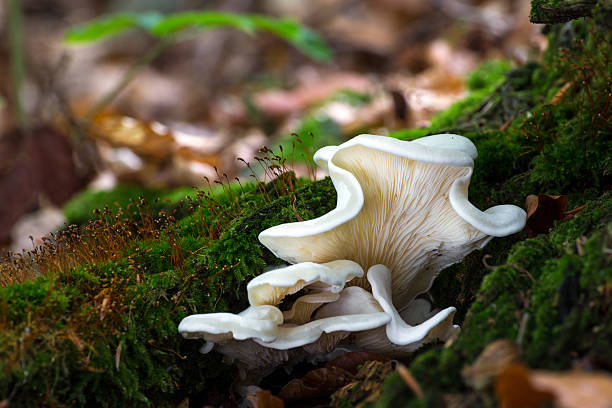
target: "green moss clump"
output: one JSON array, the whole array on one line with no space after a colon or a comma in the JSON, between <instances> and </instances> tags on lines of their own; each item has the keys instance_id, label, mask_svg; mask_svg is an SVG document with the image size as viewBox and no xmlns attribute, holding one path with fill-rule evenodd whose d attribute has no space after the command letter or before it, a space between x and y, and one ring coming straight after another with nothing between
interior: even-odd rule
<instances>
[{"instance_id":1,"label":"green moss clump","mask_svg":"<svg viewBox=\"0 0 612 408\"><path fill-rule=\"evenodd\" d=\"M168 209L174 206L181 200L193 193L193 189L187 188L181 188L166 192L160 190L131 185L119 185L108 191L94 191L86 190L73 197L69 202L64 205L63 210L65 216L68 224L84 224L93 217L94 210L108 207L114 214L120 209L127 209L132 202L141 198L145 200L149 203L152 215L163 209Z\"/></svg>"},{"instance_id":2,"label":"green moss clump","mask_svg":"<svg viewBox=\"0 0 612 408\"><path fill-rule=\"evenodd\" d=\"M233 367L222 363L218 353L202 355L197 351L202 342L184 340L177 333L177 325L186 315L205 312L238 311L246 306L246 281L260 273L268 263L278 262L256 239L260 231L272 225L320 216L335 207L335 191L329 179L308 183L293 194L283 196L281 186L269 184L265 194L257 186L249 185L234 191L235 204L242 209L242 214L218 229L219 236L212 240L189 227L200 222L202 207L178 222L166 224L154 239L136 241L125 252L124 257L116 261L88 264L0 288L0 382L0 394L11 395L10 406L64 405L83 406L175 406L187 396L195 404L224 404L230 396L226 390L236 374ZM219 200L230 200L228 193L219 195ZM283 182L303 184L291 178L285 178Z\"/></svg>"},{"instance_id":3,"label":"green moss clump","mask_svg":"<svg viewBox=\"0 0 612 408\"><path fill-rule=\"evenodd\" d=\"M612 69L608 62L612 54L608 34L597 31L590 21L576 21L570 25L552 29L549 35L551 46L541 64L531 64L511 73L490 98L489 108L456 115L448 129L471 138L479 151L470 188L470 198L479 208L508 203L522 206L528 193L568 194L570 209L586 203L586 209L573 219L557 224L549 234L526 240L524 234L494 240L484 249L468 256L464 261L441 272L430 292L437 307L458 306L457 320L463 328L458 338L448 349L435 344L415 354L409 368L428 396L419 402L397 378L388 378L388 395L381 398L381 406L436 406L435 395L442 393L472 398L473 405L493 406L494 397L485 393L471 395L460 374L462 367L471 364L489 342L502 338L516 340L523 324L522 345L524 362L534 367L549 369L568 369L575 358L593 355L608 359L612 352L609 340L612 334L605 288L612 284L612 266L603 248L609 248L612 231L612 197L610 180L612 153L609 82ZM489 271L482 261L484 254L492 255L487 261L493 270Z\"/></svg>"},{"instance_id":4,"label":"green moss clump","mask_svg":"<svg viewBox=\"0 0 612 408\"><path fill-rule=\"evenodd\" d=\"M509 62L504 60L497 61L488 61L484 63L477 69L469 75L467 80L468 92L467 96L463 99L455 103L448 109L438 114L432 118L428 131L430 134L441 133L446 129L455 128L457 123L462 121L462 118L472 117L477 110L484 108L495 89L504 84L506 79L507 75L513 75L511 71Z\"/></svg>"},{"instance_id":5,"label":"green moss clump","mask_svg":"<svg viewBox=\"0 0 612 408\"><path fill-rule=\"evenodd\" d=\"M608 342L612 332L612 323L606 318L612 299L605 288L612 284L612 259L602 250L612 244L612 193L607 193L601 198L588 203L587 209L573 219L557 226L549 235L518 242L511 249L504 265L498 267L485 277L463 324L459 338L448 348L433 346L416 356L408 368L428 394L436 395L441 389L445 394L467 392L460 374L462 367L472 363L488 344L499 338L517 339L520 323L525 315L529 316L522 343L523 357L530 366L548 369L569 369L574 358L592 355L606 359L612 358L612 345ZM387 381L388 393L380 401L401 401L394 396L401 395L404 400L402 404L389 403L381 406L414 406L414 395L396 378L389 377ZM576 248L576 239L586 234L589 240L581 239L581 251Z\"/></svg>"},{"instance_id":6,"label":"green moss clump","mask_svg":"<svg viewBox=\"0 0 612 408\"><path fill-rule=\"evenodd\" d=\"M530 21L534 23L543 24L554 24L567 22L577 18L591 16L593 7L597 4L597 0L532 0L531 5Z\"/></svg>"}]
</instances>

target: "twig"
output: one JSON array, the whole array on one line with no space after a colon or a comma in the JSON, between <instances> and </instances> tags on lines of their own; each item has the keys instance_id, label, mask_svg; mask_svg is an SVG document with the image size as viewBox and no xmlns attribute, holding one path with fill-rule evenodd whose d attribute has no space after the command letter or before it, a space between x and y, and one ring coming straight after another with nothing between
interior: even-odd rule
<instances>
[{"instance_id":1,"label":"twig","mask_svg":"<svg viewBox=\"0 0 612 408\"><path fill-rule=\"evenodd\" d=\"M529 313L524 313L521 318L518 335L517 334L517 339L516 343L520 346L521 346L525 335L528 321L529 321L530 315Z\"/></svg>"},{"instance_id":2,"label":"twig","mask_svg":"<svg viewBox=\"0 0 612 408\"><path fill-rule=\"evenodd\" d=\"M13 87L15 112L17 121L20 127L27 127L27 116L24 110L22 96L23 87L25 80L25 62L24 49L23 22L21 6L20 0L8 0L8 32L10 48L10 61L11 75Z\"/></svg>"},{"instance_id":3,"label":"twig","mask_svg":"<svg viewBox=\"0 0 612 408\"><path fill-rule=\"evenodd\" d=\"M423 398L425 395L422 389L415 378L410 372L407 367L397 361L396 366L396 371L405 383L414 393L418 398Z\"/></svg>"},{"instance_id":4,"label":"twig","mask_svg":"<svg viewBox=\"0 0 612 408\"><path fill-rule=\"evenodd\" d=\"M88 110L84 116L85 126L88 126L95 117L122 92L126 87L134 78L160 55L173 41L173 37L164 37L157 43L145 54L131 65L121 78L117 84L97 102Z\"/></svg>"}]
</instances>

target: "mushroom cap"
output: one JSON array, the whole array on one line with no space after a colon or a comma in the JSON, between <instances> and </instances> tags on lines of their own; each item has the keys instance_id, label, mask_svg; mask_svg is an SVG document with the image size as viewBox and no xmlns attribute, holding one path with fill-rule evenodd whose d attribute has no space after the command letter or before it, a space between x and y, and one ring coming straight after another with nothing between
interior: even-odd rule
<instances>
[{"instance_id":1,"label":"mushroom cap","mask_svg":"<svg viewBox=\"0 0 612 408\"><path fill-rule=\"evenodd\" d=\"M302 325L285 325L279 326L276 339L268 342L254 337L254 341L263 346L281 350L286 350L302 346L313 343L319 339L323 333L344 332L357 332L371 329L382 326L390 321L390 316L383 312L370 313L335 316L314 320Z\"/></svg>"},{"instance_id":2,"label":"mushroom cap","mask_svg":"<svg viewBox=\"0 0 612 408\"><path fill-rule=\"evenodd\" d=\"M307 295L319 302L324 301L328 302L321 308L317 318L304 324L284 323L283 313L274 305L254 305L236 315L228 313L215 313L187 316L179 325L179 331L185 338L201 338L207 340L202 352L209 352L213 347L212 343L222 344L217 349L228 355L234 354L231 348L235 342L249 339L261 346L279 350L287 350L309 345L311 349L332 350L337 342L352 332L367 330L386 325L392 318L384 312L368 292L358 287L349 287L340 293L324 292L333 295L329 296L318 293ZM325 265L310 264L305 268L290 267L268 272L274 279L265 279L266 285L270 283L287 285L282 287L294 288L296 281L305 281L297 276L286 279L280 276L273 277L286 269L305 272L307 281L323 282L327 285L335 284L343 286L346 279L354 274L361 276L364 272L356 263L348 261L340 261ZM322 289L328 288L341 286L326 286ZM244 343L240 343L240 347L246 347ZM323 267L314 269L313 265ZM331 333L336 335L322 336Z\"/></svg>"},{"instance_id":3,"label":"mushroom cap","mask_svg":"<svg viewBox=\"0 0 612 408\"><path fill-rule=\"evenodd\" d=\"M401 310L420 293L427 291L436 275L443 268L460 260L468 253L483 246L494 236L503 236L522 230L525 222L525 211L515 206L495 206L482 213L469 202L466 196L477 150L469 139L458 135L444 134L430 136L408 142L382 136L360 135L338 146L323 147L315 155L316 164L327 169L337 191L337 204L335 209L321 217L303 222L283 224L267 229L259 234L259 240L277 256L291 263L308 262L323 263L339 259L353 260L366 270L375 264L383 264L391 268L393 281L393 296L396 306Z\"/></svg>"},{"instance_id":4,"label":"mushroom cap","mask_svg":"<svg viewBox=\"0 0 612 408\"><path fill-rule=\"evenodd\" d=\"M303 324L310 321L312 315L318 308L327 303L334 302L340 298L340 293L336 293L327 291L322 291L309 294L299 297L301 298L296 299L289 311L283 311L284 323Z\"/></svg>"},{"instance_id":5,"label":"mushroom cap","mask_svg":"<svg viewBox=\"0 0 612 408\"><path fill-rule=\"evenodd\" d=\"M382 353L396 357L404 356L428 342L436 340L446 340L459 330L458 326L453 325L452 322L456 309L452 307L446 308L414 326L408 325L393 305L391 294L391 271L383 265L375 265L368 270L367 278L371 285L373 298L379 303L381 308L391 317L390 321L384 329L380 328L356 334L355 341L358 347L371 351ZM421 313L421 305L417 303L413 312Z\"/></svg>"},{"instance_id":6,"label":"mushroom cap","mask_svg":"<svg viewBox=\"0 0 612 408\"><path fill-rule=\"evenodd\" d=\"M275 339L277 335L279 325L283 323L283 316L281 311L277 307L266 305L260 306L251 306L238 314L224 313L215 313L191 315L183 319L180 323L178 329L182 336L186 338L202 338L212 342L216 342L232 338L239 340L243 340L251 338L258 338L264 341L271 341Z\"/></svg>"},{"instance_id":7,"label":"mushroom cap","mask_svg":"<svg viewBox=\"0 0 612 408\"><path fill-rule=\"evenodd\" d=\"M262 274L256 277L248 283L247 288L250 305L278 305L284 297L297 292L306 286L310 285L336 293L342 290L346 282L354 278L363 276L363 269L355 262L347 260L338 260L321 264L306 262L273 270Z\"/></svg>"},{"instance_id":8,"label":"mushroom cap","mask_svg":"<svg viewBox=\"0 0 612 408\"><path fill-rule=\"evenodd\" d=\"M357 313L375 313L384 311L372 295L371 293L358 286L351 286L346 288L341 292L338 300L327 304L318 310L315 315L315 319L321 319L334 316L353 315Z\"/></svg>"}]
</instances>

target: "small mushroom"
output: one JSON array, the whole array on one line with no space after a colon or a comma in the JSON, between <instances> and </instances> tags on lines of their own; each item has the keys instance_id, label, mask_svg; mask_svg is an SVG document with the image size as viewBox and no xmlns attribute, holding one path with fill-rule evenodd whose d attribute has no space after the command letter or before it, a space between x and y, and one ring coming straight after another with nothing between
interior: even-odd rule
<instances>
[{"instance_id":1,"label":"small mushroom","mask_svg":"<svg viewBox=\"0 0 612 408\"><path fill-rule=\"evenodd\" d=\"M278 305L284 297L297 292L306 286L326 290L337 293L343 289L346 283L354 278L363 276L363 270L357 263L347 260L336 260L322 264L318 264L311 262L306 262L277 269L264 273L256 277L248 283L247 288L250 305Z\"/></svg>"},{"instance_id":2,"label":"small mushroom","mask_svg":"<svg viewBox=\"0 0 612 408\"><path fill-rule=\"evenodd\" d=\"M240 360L249 370L267 368L285 362L291 356L297 358L313 352L328 353L342 340L352 333L384 326L392 318L383 311L369 293L358 287L349 287L340 293L346 282L363 275L362 267L351 261L335 261L323 265L304 263L267 272L252 280L248 286L250 301L255 304L238 314L224 313L213 313L188 316L179 325L179 332L186 338L200 338L207 341L200 351L207 353L214 348L231 360ZM306 286L315 291L297 299L290 311L285 313L296 320L292 322L286 322L280 309L274 305L257 303L261 302L280 303L285 295L299 291ZM313 311L322 305L320 317L310 320ZM356 301L354 294L359 291L364 292L367 296ZM295 304L314 304L305 308ZM260 352L262 347L266 349L265 353Z\"/></svg>"},{"instance_id":3,"label":"small mushroom","mask_svg":"<svg viewBox=\"0 0 612 408\"><path fill-rule=\"evenodd\" d=\"M258 338L264 341L273 341L277 336L278 326L283 323L283 316L281 311L274 306L266 305L260 306L252 306L238 314L224 313L215 313L191 315L183 319L180 323L178 328L179 332L186 338L203 338L208 341L217 341L222 339L233 338L238 340L242 340L252 338Z\"/></svg>"},{"instance_id":4,"label":"small mushroom","mask_svg":"<svg viewBox=\"0 0 612 408\"><path fill-rule=\"evenodd\" d=\"M315 293L308 294L296 299L289 311L283 311L284 323L303 324L310 321L312 314L321 306L327 303L334 302L340 298L340 293L336 293L324 291Z\"/></svg>"}]
</instances>

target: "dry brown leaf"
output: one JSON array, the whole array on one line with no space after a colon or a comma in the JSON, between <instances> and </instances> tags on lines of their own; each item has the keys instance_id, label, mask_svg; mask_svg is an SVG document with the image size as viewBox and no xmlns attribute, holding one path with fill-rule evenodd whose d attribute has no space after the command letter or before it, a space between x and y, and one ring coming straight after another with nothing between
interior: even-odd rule
<instances>
[{"instance_id":1,"label":"dry brown leaf","mask_svg":"<svg viewBox=\"0 0 612 408\"><path fill-rule=\"evenodd\" d=\"M587 372L580 370L561 372L552 372L540 370L531 370L522 364L515 364L510 366L499 375L495 384L495 388L499 403L504 408L536 407L546 402L552 402L557 406L563 408L608 408L612 406L612 375L600 372Z\"/></svg>"},{"instance_id":2,"label":"dry brown leaf","mask_svg":"<svg viewBox=\"0 0 612 408\"><path fill-rule=\"evenodd\" d=\"M552 97L551 101L551 105L557 105L565 96L568 92L572 85L572 82L568 82L562 86L556 94Z\"/></svg>"},{"instance_id":3,"label":"dry brown leaf","mask_svg":"<svg viewBox=\"0 0 612 408\"><path fill-rule=\"evenodd\" d=\"M553 226L555 221L562 221L573 217L585 208L585 206L578 207L570 211L566 211L568 199L565 195L556 196L543 194L536 195L531 195L527 196L525 203L527 214L526 231L529 238L534 237L542 233L548 233Z\"/></svg>"},{"instance_id":4,"label":"dry brown leaf","mask_svg":"<svg viewBox=\"0 0 612 408\"><path fill-rule=\"evenodd\" d=\"M341 368L332 366L319 368L312 370L300 379L294 379L284 386L279 393L279 396L286 402L312 399L322 397L328 397L334 392L348 383L354 378L353 374Z\"/></svg>"},{"instance_id":5,"label":"dry brown leaf","mask_svg":"<svg viewBox=\"0 0 612 408\"><path fill-rule=\"evenodd\" d=\"M505 339L501 339L488 344L473 364L462 369L461 373L466 383L471 387L477 390L483 389L492 383L493 378L501 373L509 366L521 362L520 356L521 352L517 344L513 341Z\"/></svg>"},{"instance_id":6,"label":"dry brown leaf","mask_svg":"<svg viewBox=\"0 0 612 408\"><path fill-rule=\"evenodd\" d=\"M0 139L0 200L0 245L9 244L11 228L23 215L39 207L39 198L44 197L56 206L60 206L85 184L89 175L85 174L76 167L74 159L75 152L71 144L66 136L50 126L42 125L26 131L16 131L3 135Z\"/></svg>"},{"instance_id":7,"label":"dry brown leaf","mask_svg":"<svg viewBox=\"0 0 612 408\"><path fill-rule=\"evenodd\" d=\"M247 400L251 403L252 408L284 408L284 403L282 399L271 394L270 391L264 390L257 390L255 395L251 394L247 396Z\"/></svg>"},{"instance_id":8,"label":"dry brown leaf","mask_svg":"<svg viewBox=\"0 0 612 408\"><path fill-rule=\"evenodd\" d=\"M577 371L556 373L543 371L533 371L530 376L530 380L533 386L539 390L552 393L558 406L564 408L580 408L584 407L595 408L608 408L612 407L612 376L608 374L592 372Z\"/></svg>"},{"instance_id":9,"label":"dry brown leaf","mask_svg":"<svg viewBox=\"0 0 612 408\"><path fill-rule=\"evenodd\" d=\"M357 406L364 405L370 403L375 403L381 395L383 384L386 379L394 370L394 363L391 361L384 362L376 361L367 361L355 376L354 380L335 392L332 396L331 401L331 406L335 408L345 407L347 402Z\"/></svg>"},{"instance_id":10,"label":"dry brown leaf","mask_svg":"<svg viewBox=\"0 0 612 408\"><path fill-rule=\"evenodd\" d=\"M159 128L153 123L148 123L131 117L118 115L104 115L97 118L94 122L92 128L93 129L92 136L96 139L103 140L112 146L117 147L128 147L137 154L145 157L149 160L163 161L167 160L174 149L174 140L169 130L164 127Z\"/></svg>"},{"instance_id":11,"label":"dry brown leaf","mask_svg":"<svg viewBox=\"0 0 612 408\"><path fill-rule=\"evenodd\" d=\"M538 407L547 402L553 401L554 397L552 393L536 389L532 384L530 380L530 373L529 368L522 364L512 364L505 369L495 380L495 391L499 404L501 408L529 408Z\"/></svg>"},{"instance_id":12,"label":"dry brown leaf","mask_svg":"<svg viewBox=\"0 0 612 408\"><path fill-rule=\"evenodd\" d=\"M389 361L389 358L381 354L365 351L356 351L347 353L325 363L323 367L329 368L333 367L337 367L347 371L354 375L359 371L359 367L364 365L368 361L376 361L385 362Z\"/></svg>"}]
</instances>

